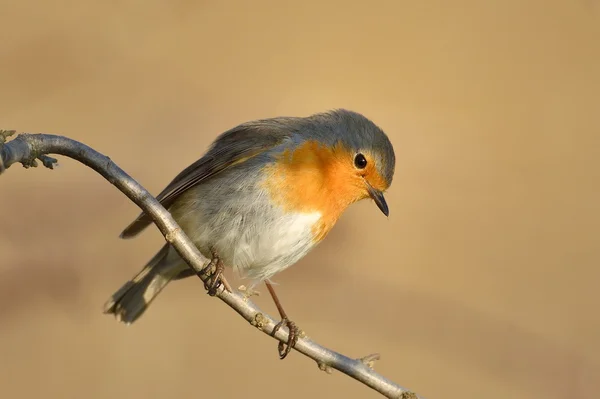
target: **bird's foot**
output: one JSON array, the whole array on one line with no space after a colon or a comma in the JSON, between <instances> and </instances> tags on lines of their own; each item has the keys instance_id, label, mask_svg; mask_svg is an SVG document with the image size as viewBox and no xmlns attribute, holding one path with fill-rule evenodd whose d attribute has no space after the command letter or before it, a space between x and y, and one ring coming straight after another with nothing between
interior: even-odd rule
<instances>
[{"instance_id":1,"label":"bird's foot","mask_svg":"<svg viewBox=\"0 0 600 399\"><path fill-rule=\"evenodd\" d=\"M276 332L284 325L288 328L288 339L286 343L279 341L278 348L280 359L284 359L295 345L297 343L300 333L299 329L294 322L287 318L283 318L274 328L271 335L275 336Z\"/></svg>"},{"instance_id":2,"label":"bird's foot","mask_svg":"<svg viewBox=\"0 0 600 399\"><path fill-rule=\"evenodd\" d=\"M208 265L201 270L200 277L205 277L208 279L204 282L204 286L210 296L215 296L218 290L223 283L224 278L223 277L224 266L221 260L217 257L213 257Z\"/></svg>"}]
</instances>

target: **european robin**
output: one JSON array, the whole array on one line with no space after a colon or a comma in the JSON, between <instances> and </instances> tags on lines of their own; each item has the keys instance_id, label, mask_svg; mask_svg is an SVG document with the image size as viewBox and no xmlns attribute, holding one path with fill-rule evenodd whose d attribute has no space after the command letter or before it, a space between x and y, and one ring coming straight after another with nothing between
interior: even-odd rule
<instances>
[{"instance_id":1,"label":"european robin","mask_svg":"<svg viewBox=\"0 0 600 399\"><path fill-rule=\"evenodd\" d=\"M222 273L226 265L252 281L252 286L264 281L282 317L276 328L286 325L290 331L288 343L279 347L280 357L284 358L296 342L299 330L288 317L274 291L270 278L298 261L323 240L349 205L370 197L387 217L389 212L383 193L392 183L395 165L395 154L391 142L381 129L361 114L346 110L337 110L304 117L280 117L247 122L222 133L214 142L204 156L181 172L157 197L204 256L212 261L204 269L211 276L206 288L212 296L221 284L230 289ZM131 323L141 316L153 300L170 281L196 275L169 244L165 244L138 274L115 293L105 305L104 313L112 313L122 322ZM134 237L152 222L143 212L121 234L122 239Z\"/></svg>"}]
</instances>

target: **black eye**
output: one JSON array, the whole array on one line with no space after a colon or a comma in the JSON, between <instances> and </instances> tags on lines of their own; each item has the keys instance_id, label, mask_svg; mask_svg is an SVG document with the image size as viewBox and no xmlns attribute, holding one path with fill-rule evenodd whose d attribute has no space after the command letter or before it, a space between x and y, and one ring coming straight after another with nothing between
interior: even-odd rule
<instances>
[{"instance_id":1,"label":"black eye","mask_svg":"<svg viewBox=\"0 0 600 399\"><path fill-rule=\"evenodd\" d=\"M356 155L354 161L355 166L359 169L364 169L367 165L367 161L364 155L360 153Z\"/></svg>"}]
</instances>

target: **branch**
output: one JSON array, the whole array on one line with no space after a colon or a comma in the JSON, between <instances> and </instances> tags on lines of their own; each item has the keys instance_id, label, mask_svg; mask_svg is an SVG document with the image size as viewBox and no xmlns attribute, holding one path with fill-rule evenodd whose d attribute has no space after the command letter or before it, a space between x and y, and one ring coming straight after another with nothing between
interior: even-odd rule
<instances>
[{"instance_id":1,"label":"branch","mask_svg":"<svg viewBox=\"0 0 600 399\"><path fill-rule=\"evenodd\" d=\"M51 169L57 161L46 154L60 154L74 159L93 169L115 186L152 218L165 238L170 243L193 270L198 273L203 269L205 260L191 241L184 233L169 213L151 194L106 156L83 144L65 137L45 134L21 134L11 141L6 141L15 131L0 131L0 174L15 163L21 163L25 168L37 166L36 158L42 161L43 165ZM305 337L301 337L293 348L299 352L316 361L320 369L330 373L333 368L359 381L387 397L403 399L424 399L380 375L373 370L373 361L380 359L378 354L370 355L363 358L353 359L326 348ZM230 293L221 287L216 296L227 304L253 326L271 337L276 321L258 308L255 304L248 300L248 296L237 293ZM288 329L280 329L273 337L282 342L287 342Z\"/></svg>"}]
</instances>

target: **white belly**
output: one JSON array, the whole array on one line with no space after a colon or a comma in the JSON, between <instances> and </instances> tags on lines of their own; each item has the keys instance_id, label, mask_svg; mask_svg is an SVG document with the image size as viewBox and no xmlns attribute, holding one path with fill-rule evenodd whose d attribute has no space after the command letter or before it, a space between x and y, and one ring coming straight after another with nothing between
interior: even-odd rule
<instances>
[{"instance_id":1,"label":"white belly","mask_svg":"<svg viewBox=\"0 0 600 399\"><path fill-rule=\"evenodd\" d=\"M258 282L267 279L297 262L311 250L315 244L313 237L312 227L321 217L320 213L298 214L281 215L275 222L266 223L265 221L256 220L239 228L231 229L229 234L225 234L214 243L216 250L227 266L231 266L242 276L247 277Z\"/></svg>"},{"instance_id":2,"label":"white belly","mask_svg":"<svg viewBox=\"0 0 600 399\"><path fill-rule=\"evenodd\" d=\"M250 202L247 197L243 204L235 200L221 207L216 213L205 195L198 192L180 201L171 211L178 223L197 246L201 253L207 258L211 258L211 248L215 251L227 267L232 267L240 276L252 279L254 283L258 283L291 266L308 253L315 246L313 226L321 217L321 213L285 213L271 205L262 198L254 198Z\"/></svg>"}]
</instances>

